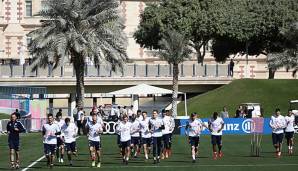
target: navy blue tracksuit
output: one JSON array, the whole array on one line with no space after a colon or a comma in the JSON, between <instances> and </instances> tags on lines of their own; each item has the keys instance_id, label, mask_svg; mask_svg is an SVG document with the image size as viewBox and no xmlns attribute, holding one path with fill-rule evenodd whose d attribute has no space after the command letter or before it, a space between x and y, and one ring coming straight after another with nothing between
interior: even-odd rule
<instances>
[{"instance_id":1,"label":"navy blue tracksuit","mask_svg":"<svg viewBox=\"0 0 298 171\"><path fill-rule=\"evenodd\" d=\"M9 121L7 125L8 139L9 148L14 150L19 151L19 133L26 132L26 130L21 122L17 121L13 122L14 121ZM16 128L20 131L16 131L15 129Z\"/></svg>"}]
</instances>

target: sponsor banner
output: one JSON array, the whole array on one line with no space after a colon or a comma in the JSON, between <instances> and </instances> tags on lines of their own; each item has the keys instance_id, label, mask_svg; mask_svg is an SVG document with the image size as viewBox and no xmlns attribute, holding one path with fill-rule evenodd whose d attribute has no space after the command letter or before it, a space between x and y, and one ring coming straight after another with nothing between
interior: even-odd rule
<instances>
[{"instance_id":1,"label":"sponsor banner","mask_svg":"<svg viewBox=\"0 0 298 171\"><path fill-rule=\"evenodd\" d=\"M225 123L223 131L223 134L249 134L253 132L261 133L266 134L271 134L271 129L269 125L270 119L271 118L260 118L256 119L250 118L225 118L224 121ZM180 126L185 126L188 120L189 119L180 119ZM210 132L207 128L203 128L202 134L210 134ZM180 135L185 135L185 127L181 127L180 130ZM205 119L201 119L205 124L207 127L209 118L203 118Z\"/></svg>"}]
</instances>

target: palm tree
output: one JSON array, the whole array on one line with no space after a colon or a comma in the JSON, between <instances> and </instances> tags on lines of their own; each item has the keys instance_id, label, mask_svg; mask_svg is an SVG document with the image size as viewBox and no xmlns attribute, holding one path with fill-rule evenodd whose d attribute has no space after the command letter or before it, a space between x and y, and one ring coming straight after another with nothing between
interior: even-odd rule
<instances>
[{"instance_id":1,"label":"palm tree","mask_svg":"<svg viewBox=\"0 0 298 171\"><path fill-rule=\"evenodd\" d=\"M28 36L32 38L31 43L27 46L33 58L33 70L35 70L39 67L45 67L50 63L56 68L58 65L63 64L67 61L73 64L76 77L76 91L79 108L84 106L84 95L85 91L84 86L84 70L86 63L86 59L91 59L94 63L96 68L100 63L107 63L111 64L113 71L117 68L122 68L123 63L127 61L126 48L127 41L124 33L123 32L124 26L118 12L119 4L119 0L48 0L45 9L42 10L37 14L45 19L41 21L42 24L40 28L29 33Z\"/></svg>"},{"instance_id":2,"label":"palm tree","mask_svg":"<svg viewBox=\"0 0 298 171\"><path fill-rule=\"evenodd\" d=\"M284 51L283 51L279 53L269 53L268 56L268 61L269 75L269 79L273 79L274 77L275 71L280 68L285 67L287 71L291 69L293 70L293 74L292 75L293 77L297 74L298 70L298 22L291 24L290 27L283 33L282 33L285 39L284 46Z\"/></svg>"},{"instance_id":3,"label":"palm tree","mask_svg":"<svg viewBox=\"0 0 298 171\"><path fill-rule=\"evenodd\" d=\"M178 90L179 64L192 56L190 56L192 52L192 51L189 45L189 40L184 37L185 36L181 34L174 30L169 30L166 34L163 39L159 42L160 48L161 49L154 53L155 55L160 57L163 60L167 61L168 63L173 65L173 77L172 88L173 92L172 97L172 112L174 117L178 116L177 115L177 106Z\"/></svg>"}]
</instances>

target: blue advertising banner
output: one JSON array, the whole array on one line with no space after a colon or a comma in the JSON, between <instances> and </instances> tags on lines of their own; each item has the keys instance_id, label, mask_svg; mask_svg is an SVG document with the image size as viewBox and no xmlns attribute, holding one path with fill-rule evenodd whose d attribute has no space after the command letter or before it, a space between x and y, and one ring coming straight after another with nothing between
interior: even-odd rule
<instances>
[{"instance_id":1,"label":"blue advertising banner","mask_svg":"<svg viewBox=\"0 0 298 171\"><path fill-rule=\"evenodd\" d=\"M252 124L253 120L248 118L225 118L227 119L224 119L225 126L224 124L223 134L247 134L251 133L252 129ZM271 129L269 125L270 119L271 118L264 118L263 130L263 134L271 134ZM189 119L180 119L180 126L185 126L188 120ZM180 130L180 135L185 135L185 127L181 127ZM202 134L210 134L210 132L208 129L204 128L204 129L202 132ZM205 119L200 119L206 124L204 125L208 126L208 118L203 118Z\"/></svg>"}]
</instances>

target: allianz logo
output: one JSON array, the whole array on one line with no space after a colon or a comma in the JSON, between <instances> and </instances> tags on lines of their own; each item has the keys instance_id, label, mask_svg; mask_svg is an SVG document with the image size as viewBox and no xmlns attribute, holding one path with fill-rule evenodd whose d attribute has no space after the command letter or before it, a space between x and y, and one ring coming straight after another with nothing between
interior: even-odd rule
<instances>
[{"instance_id":1,"label":"allianz logo","mask_svg":"<svg viewBox=\"0 0 298 171\"><path fill-rule=\"evenodd\" d=\"M242 131L246 133L251 133L252 129L253 131L252 127L253 123L252 125L253 120L251 119L247 119L245 120L241 123L225 123L223 130L226 131ZM208 126L208 122L204 122L206 126L207 124Z\"/></svg>"}]
</instances>

